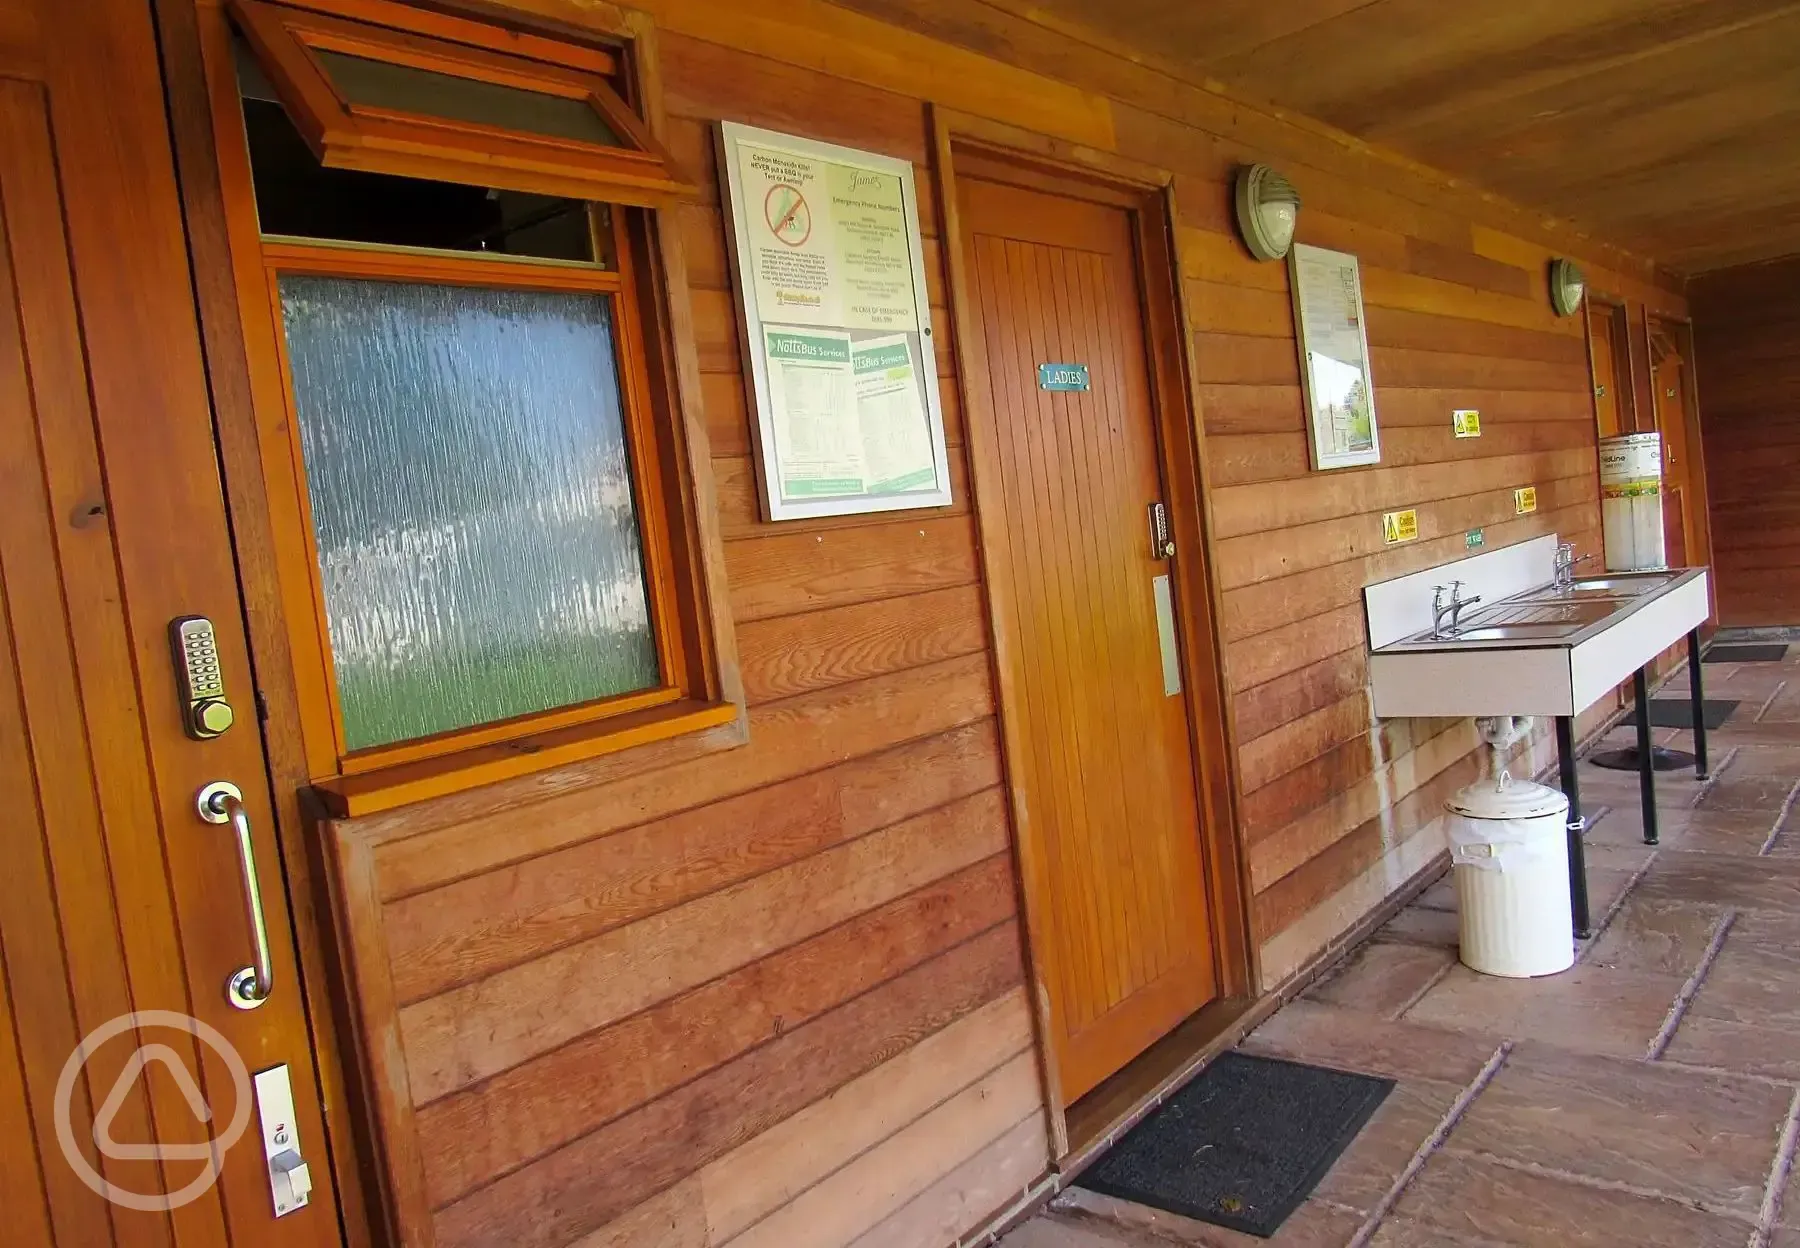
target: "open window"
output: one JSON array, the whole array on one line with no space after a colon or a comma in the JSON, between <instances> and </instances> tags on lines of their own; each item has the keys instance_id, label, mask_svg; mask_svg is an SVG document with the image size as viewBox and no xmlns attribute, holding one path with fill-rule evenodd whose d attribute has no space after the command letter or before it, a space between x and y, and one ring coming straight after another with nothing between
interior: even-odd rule
<instances>
[{"instance_id":1,"label":"open window","mask_svg":"<svg viewBox=\"0 0 1800 1248\"><path fill-rule=\"evenodd\" d=\"M728 723L741 710L724 680L691 468L672 372L673 341L657 291L652 206L685 187L630 106L612 53L539 41L463 20L418 15L424 32L248 0L231 0L231 108L220 108L219 131L242 151L234 253L309 772L335 814L350 815ZM402 22L412 12L374 0L355 0L355 9Z\"/></svg>"},{"instance_id":2,"label":"open window","mask_svg":"<svg viewBox=\"0 0 1800 1248\"><path fill-rule=\"evenodd\" d=\"M579 68L258 0L231 0L230 12L315 156L328 168L363 169L450 181L468 181L529 192L639 205L657 205L693 193L674 173L669 157L603 73L604 63Z\"/></svg>"}]
</instances>

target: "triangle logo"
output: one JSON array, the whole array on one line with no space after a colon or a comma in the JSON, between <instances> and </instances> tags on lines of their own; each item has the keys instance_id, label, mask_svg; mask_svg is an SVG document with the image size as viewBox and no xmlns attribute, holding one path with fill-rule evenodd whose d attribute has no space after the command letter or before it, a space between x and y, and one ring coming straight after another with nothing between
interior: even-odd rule
<instances>
[{"instance_id":1,"label":"triangle logo","mask_svg":"<svg viewBox=\"0 0 1800 1248\"><path fill-rule=\"evenodd\" d=\"M150 1043L139 1047L128 1059L95 1116L93 1134L96 1145L102 1155L113 1160L210 1160L213 1155L213 1142L193 1144L154 1143L144 1144L118 1142L112 1135L115 1119L141 1073L153 1060L165 1067L199 1124L211 1123L213 1115L194 1077L177 1052L166 1044Z\"/></svg>"}]
</instances>

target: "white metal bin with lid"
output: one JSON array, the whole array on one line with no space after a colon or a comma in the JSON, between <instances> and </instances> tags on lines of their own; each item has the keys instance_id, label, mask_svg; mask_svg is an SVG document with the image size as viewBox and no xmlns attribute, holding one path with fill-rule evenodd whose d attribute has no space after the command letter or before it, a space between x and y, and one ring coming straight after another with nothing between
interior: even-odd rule
<instances>
[{"instance_id":1,"label":"white metal bin with lid","mask_svg":"<svg viewBox=\"0 0 1800 1248\"><path fill-rule=\"evenodd\" d=\"M1461 790L1445 804L1450 816L1449 836L1460 919L1460 958L1469 968L1485 974L1521 978L1555 974L1572 966L1575 952L1569 885L1566 828L1569 804L1564 793L1535 783L1513 779L1502 770L1497 778L1487 777Z\"/></svg>"}]
</instances>

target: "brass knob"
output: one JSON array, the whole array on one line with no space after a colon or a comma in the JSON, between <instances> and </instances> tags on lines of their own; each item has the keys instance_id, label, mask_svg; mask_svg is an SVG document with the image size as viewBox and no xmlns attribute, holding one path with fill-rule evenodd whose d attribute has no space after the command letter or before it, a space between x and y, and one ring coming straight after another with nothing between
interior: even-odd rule
<instances>
[{"instance_id":1,"label":"brass knob","mask_svg":"<svg viewBox=\"0 0 1800 1248\"><path fill-rule=\"evenodd\" d=\"M198 705L194 710L195 720L198 727L210 736L218 736L231 727L235 719L234 713L230 705L223 700L209 700Z\"/></svg>"}]
</instances>

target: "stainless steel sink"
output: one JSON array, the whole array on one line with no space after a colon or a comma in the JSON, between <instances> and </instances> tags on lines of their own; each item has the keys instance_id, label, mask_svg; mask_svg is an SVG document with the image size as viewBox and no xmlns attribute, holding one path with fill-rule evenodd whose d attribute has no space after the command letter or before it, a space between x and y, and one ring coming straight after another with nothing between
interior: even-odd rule
<instances>
[{"instance_id":1,"label":"stainless steel sink","mask_svg":"<svg viewBox=\"0 0 1800 1248\"><path fill-rule=\"evenodd\" d=\"M1525 599L1503 602L1470 617L1461 635L1467 637L1469 630L1497 626L1532 626L1555 625L1579 627L1603 618L1615 609L1611 600L1594 598L1584 599Z\"/></svg>"},{"instance_id":2,"label":"stainless steel sink","mask_svg":"<svg viewBox=\"0 0 1800 1248\"><path fill-rule=\"evenodd\" d=\"M1473 611L1455 632L1439 636L1428 630L1395 644L1404 648L1423 647L1436 648L1468 642L1529 641L1547 641L1570 636L1610 615L1619 606L1616 599L1533 599L1528 597L1508 600Z\"/></svg>"},{"instance_id":3,"label":"stainless steel sink","mask_svg":"<svg viewBox=\"0 0 1800 1248\"><path fill-rule=\"evenodd\" d=\"M1650 592L1666 584L1674 578L1672 573L1638 573L1605 577L1579 578L1575 583L1577 589L1617 590L1635 595Z\"/></svg>"},{"instance_id":4,"label":"stainless steel sink","mask_svg":"<svg viewBox=\"0 0 1800 1248\"><path fill-rule=\"evenodd\" d=\"M1705 569L1640 574L1604 573L1576 583L1574 594L1556 594L1552 585L1541 585L1466 608L1455 636L1434 637L1429 629L1379 645L1372 651L1368 665L1373 709L1379 718L1496 715L1570 716L1585 709L1705 619L1709 606ZM1406 616L1424 623L1429 594L1412 598ZM1401 614L1391 602L1377 603L1390 618Z\"/></svg>"},{"instance_id":5,"label":"stainless steel sink","mask_svg":"<svg viewBox=\"0 0 1800 1248\"><path fill-rule=\"evenodd\" d=\"M1469 641L1541 640L1565 636L1575 633L1586 625L1578 622L1558 624L1547 623L1502 625L1464 629L1448 640Z\"/></svg>"},{"instance_id":6,"label":"stainless steel sink","mask_svg":"<svg viewBox=\"0 0 1800 1248\"><path fill-rule=\"evenodd\" d=\"M1673 574L1659 573L1623 574L1579 579L1568 587L1545 586L1521 596L1523 600L1535 601L1578 600L1588 599L1614 601L1636 597L1660 589L1673 579Z\"/></svg>"}]
</instances>

